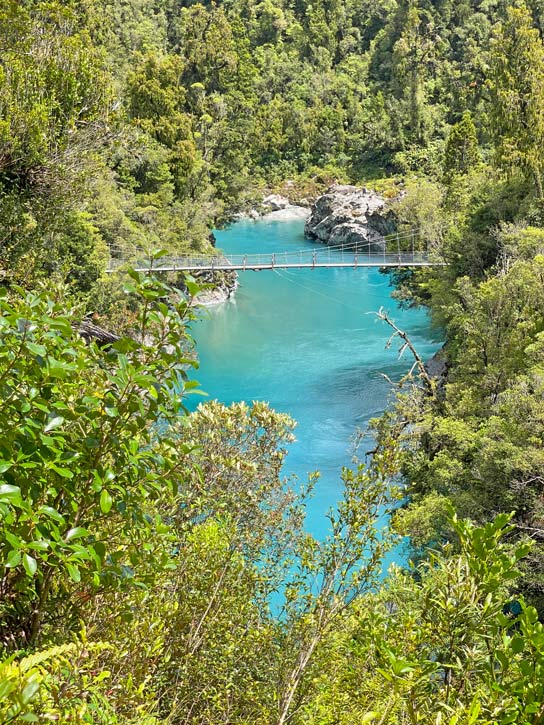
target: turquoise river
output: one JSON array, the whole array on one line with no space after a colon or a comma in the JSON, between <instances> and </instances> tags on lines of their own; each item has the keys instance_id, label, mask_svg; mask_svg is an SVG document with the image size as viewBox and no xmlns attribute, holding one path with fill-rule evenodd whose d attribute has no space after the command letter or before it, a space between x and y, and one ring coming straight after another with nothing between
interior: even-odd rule
<instances>
[{"instance_id":1,"label":"turquoise river","mask_svg":"<svg viewBox=\"0 0 544 725\"><path fill-rule=\"evenodd\" d=\"M297 422L297 442L291 445L284 467L285 475L295 474L305 480L309 472L319 470L321 474L313 497L308 506L306 528L317 537L323 537L327 528L326 512L341 496L340 470L352 459L354 435L386 407L391 388L381 373L397 380L414 362L409 356L398 360L398 343L386 350L391 329L374 315L382 306L401 328L407 331L423 359L430 357L440 345L432 334L426 313L421 310L402 310L392 298L389 277L375 269L340 269L247 271L239 275L240 286L233 299L222 305L206 309L200 322L193 326L200 362L196 377L209 396L223 402L265 400L276 410L289 413ZM302 220L280 221L266 218L258 221L244 220L216 233L218 247L227 253L280 252L316 246L304 238ZM372 447L370 441L365 441L361 451Z\"/></svg>"}]
</instances>

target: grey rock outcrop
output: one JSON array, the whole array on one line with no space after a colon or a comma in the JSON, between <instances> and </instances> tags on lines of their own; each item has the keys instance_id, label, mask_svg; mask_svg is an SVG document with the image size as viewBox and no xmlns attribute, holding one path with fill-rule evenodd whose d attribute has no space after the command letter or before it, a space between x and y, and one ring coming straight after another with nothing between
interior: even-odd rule
<instances>
[{"instance_id":1,"label":"grey rock outcrop","mask_svg":"<svg viewBox=\"0 0 544 725\"><path fill-rule=\"evenodd\" d=\"M318 198L312 207L310 216L305 224L305 233L307 237L332 246L343 245L355 251L369 252L382 252L385 242L383 237L396 231L393 213L387 209L387 201L376 193L365 188L347 185L332 185L325 194Z\"/></svg>"},{"instance_id":2,"label":"grey rock outcrop","mask_svg":"<svg viewBox=\"0 0 544 725\"><path fill-rule=\"evenodd\" d=\"M450 366L445 347L441 347L425 364L425 369L429 376L436 382L437 389L437 393L441 399L445 396L445 388L447 383Z\"/></svg>"},{"instance_id":3,"label":"grey rock outcrop","mask_svg":"<svg viewBox=\"0 0 544 725\"><path fill-rule=\"evenodd\" d=\"M278 211L286 208L290 206L290 200L278 194L272 194L263 199L263 206L268 207L273 211Z\"/></svg>"},{"instance_id":4,"label":"grey rock outcrop","mask_svg":"<svg viewBox=\"0 0 544 725\"><path fill-rule=\"evenodd\" d=\"M217 305L224 303L234 294L238 286L238 276L235 271L225 270L205 270L192 272L192 275L198 283L205 287L197 293L195 300L197 306L205 307ZM180 275L175 285L186 294L187 291L184 276Z\"/></svg>"}]
</instances>

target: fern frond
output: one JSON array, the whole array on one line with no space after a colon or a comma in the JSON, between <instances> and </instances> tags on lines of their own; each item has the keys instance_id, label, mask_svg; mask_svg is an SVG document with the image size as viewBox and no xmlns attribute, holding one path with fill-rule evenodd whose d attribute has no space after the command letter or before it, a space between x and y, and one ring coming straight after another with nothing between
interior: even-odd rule
<instances>
[{"instance_id":1,"label":"fern frond","mask_svg":"<svg viewBox=\"0 0 544 725\"><path fill-rule=\"evenodd\" d=\"M24 658L17 663L19 669L21 673L25 673L32 669L41 665L46 662L49 664L60 664L66 662L66 655L70 652L75 652L77 647L73 644L65 644L37 652Z\"/></svg>"}]
</instances>

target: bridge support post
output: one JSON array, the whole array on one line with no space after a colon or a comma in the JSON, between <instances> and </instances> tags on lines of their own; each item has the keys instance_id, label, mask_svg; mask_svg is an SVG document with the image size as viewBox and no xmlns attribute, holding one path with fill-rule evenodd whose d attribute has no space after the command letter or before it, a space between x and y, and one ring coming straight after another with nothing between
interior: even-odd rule
<instances>
[{"instance_id":1,"label":"bridge support post","mask_svg":"<svg viewBox=\"0 0 544 725\"><path fill-rule=\"evenodd\" d=\"M358 254L355 254L354 261L354 267L357 268L358 264Z\"/></svg>"},{"instance_id":2,"label":"bridge support post","mask_svg":"<svg viewBox=\"0 0 544 725\"><path fill-rule=\"evenodd\" d=\"M312 268L315 268L316 260L316 252L313 252L312 257Z\"/></svg>"},{"instance_id":3,"label":"bridge support post","mask_svg":"<svg viewBox=\"0 0 544 725\"><path fill-rule=\"evenodd\" d=\"M243 269L245 272L246 268L247 260L247 255L244 255L243 260Z\"/></svg>"},{"instance_id":4,"label":"bridge support post","mask_svg":"<svg viewBox=\"0 0 544 725\"><path fill-rule=\"evenodd\" d=\"M271 265L272 269L274 269L276 259L276 255L274 253L272 256Z\"/></svg>"}]
</instances>

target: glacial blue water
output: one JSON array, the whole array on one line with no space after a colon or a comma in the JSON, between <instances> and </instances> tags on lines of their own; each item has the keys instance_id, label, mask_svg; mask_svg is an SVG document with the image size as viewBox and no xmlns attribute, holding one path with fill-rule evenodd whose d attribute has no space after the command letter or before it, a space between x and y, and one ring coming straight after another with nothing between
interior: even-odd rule
<instances>
[{"instance_id":1,"label":"glacial blue water","mask_svg":"<svg viewBox=\"0 0 544 725\"><path fill-rule=\"evenodd\" d=\"M340 472L343 465L349 465L353 454L353 438L357 429L365 429L369 420L385 409L391 388L380 372L396 380L414 363L410 356L398 359L398 343L386 350L391 329L373 314L383 306L400 328L406 330L423 358L429 358L440 345L432 333L426 313L421 310L402 310L392 298L389 277L374 269L316 269L306 270L243 272L234 299L221 306L206 309L193 329L201 365L195 376L209 396L223 402L265 400L276 410L289 413L297 422L296 441L291 447L284 466L285 475L295 474L304 481L309 473L318 469L321 475L307 510L306 529L320 538L327 532L326 512L341 496ZM287 251L316 246L303 238L303 221L264 220L244 220L216 233L218 247L229 253L245 253ZM365 442L362 451L372 448L371 441ZM401 558L400 551L393 558Z\"/></svg>"}]
</instances>

